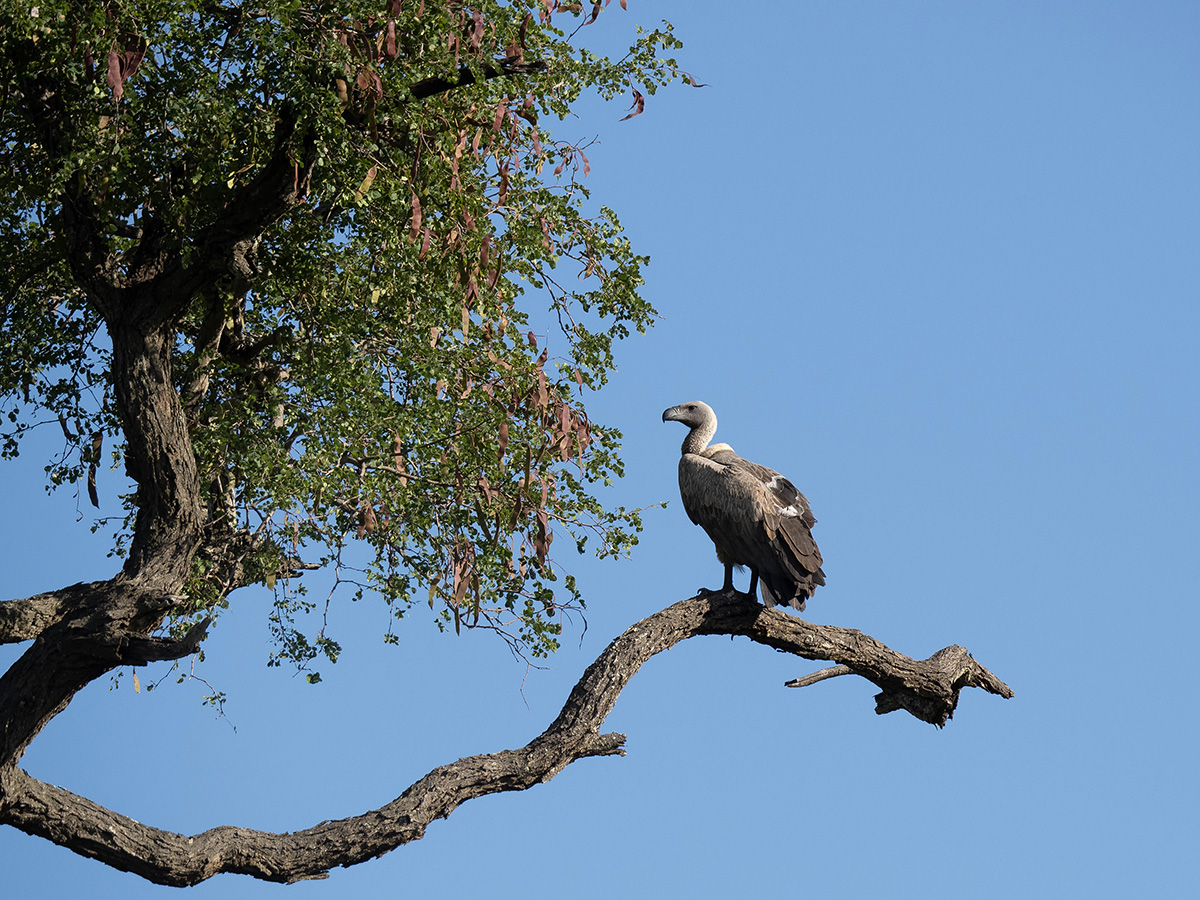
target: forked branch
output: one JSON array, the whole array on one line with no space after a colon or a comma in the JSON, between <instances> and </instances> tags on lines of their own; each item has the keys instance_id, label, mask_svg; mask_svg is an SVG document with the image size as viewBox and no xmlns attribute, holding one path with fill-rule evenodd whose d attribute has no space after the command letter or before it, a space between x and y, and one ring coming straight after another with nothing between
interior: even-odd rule
<instances>
[{"instance_id":1,"label":"forked branch","mask_svg":"<svg viewBox=\"0 0 1200 900\"><path fill-rule=\"evenodd\" d=\"M612 642L582 676L555 721L526 747L462 759L431 771L391 802L371 812L292 833L272 833L225 826L190 837L144 825L55 786L40 782L16 768L0 774L7 801L0 819L28 833L40 835L80 853L162 884L188 886L225 871L246 874L268 881L287 882L326 877L332 867L354 865L421 838L430 822L447 816L466 800L497 792L521 790L549 780L574 760L589 756L623 755L624 735L598 732L628 681L649 658L690 637L707 634L743 635L754 641L808 659L835 661L878 685L877 713L902 708L941 727L952 714L962 687L975 686L1008 698L1014 693L959 646L950 647L925 660L911 660L858 631L813 624L777 610L766 609L742 594L714 594L682 601L633 625Z\"/></svg>"}]
</instances>

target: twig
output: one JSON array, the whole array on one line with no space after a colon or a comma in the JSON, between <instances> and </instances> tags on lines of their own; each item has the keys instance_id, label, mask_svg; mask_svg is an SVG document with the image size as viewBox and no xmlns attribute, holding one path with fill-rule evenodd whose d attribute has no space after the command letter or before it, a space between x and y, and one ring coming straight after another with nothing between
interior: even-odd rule
<instances>
[{"instance_id":1,"label":"twig","mask_svg":"<svg viewBox=\"0 0 1200 900\"><path fill-rule=\"evenodd\" d=\"M845 665L838 665L819 670L811 674L787 681L784 687L797 688L811 685L824 680L852 673L851 669Z\"/></svg>"}]
</instances>

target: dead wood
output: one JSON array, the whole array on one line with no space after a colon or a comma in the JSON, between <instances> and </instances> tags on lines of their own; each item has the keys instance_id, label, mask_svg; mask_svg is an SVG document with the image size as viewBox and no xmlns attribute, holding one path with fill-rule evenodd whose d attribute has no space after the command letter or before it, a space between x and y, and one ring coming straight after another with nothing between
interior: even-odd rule
<instances>
[{"instance_id":1,"label":"dead wood","mask_svg":"<svg viewBox=\"0 0 1200 900\"><path fill-rule=\"evenodd\" d=\"M611 643L581 677L552 725L522 748L460 759L432 770L389 803L358 816L324 823L293 833L270 833L227 825L189 836L145 825L56 786L36 780L12 764L0 769L1 821L157 883L179 886L196 884L222 872L242 873L276 883L326 877L332 867L356 865L423 836L429 824L471 799L493 793L520 790L548 781L577 758L624 754L625 735L599 731L626 684L648 659L684 640L699 635L742 635L753 641L803 658L838 662L805 683L852 671L879 686L876 713L904 709L922 720L942 727L954 712L962 687L978 687L1006 698L1014 693L959 646L951 646L924 660L911 659L856 630L814 624L776 609L767 609L742 594L711 594L679 602L634 624ZM188 639L159 648L166 656L196 642ZM137 645L143 655L151 655L146 645Z\"/></svg>"}]
</instances>

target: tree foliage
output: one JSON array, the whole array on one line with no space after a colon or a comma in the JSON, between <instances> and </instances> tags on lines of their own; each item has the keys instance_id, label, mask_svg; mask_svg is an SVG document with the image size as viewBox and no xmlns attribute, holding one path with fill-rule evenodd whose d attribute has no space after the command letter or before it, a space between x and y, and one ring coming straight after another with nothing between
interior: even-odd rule
<instances>
[{"instance_id":1,"label":"tree foliage","mask_svg":"<svg viewBox=\"0 0 1200 900\"><path fill-rule=\"evenodd\" d=\"M603 506L595 489L621 474L618 431L589 419L583 394L604 385L618 339L650 325L655 312L639 294L642 265L611 210L588 203L586 154L545 125L566 116L581 91L649 93L681 73L666 53L679 46L668 25L642 34L619 61L595 55L572 40L604 7L528 1L255 2L112 0L8 5L4 17L0 246L11 263L1 277L0 390L4 405L3 454L14 456L29 428L57 422L66 444L47 469L51 483L85 484L95 504L97 466L122 463L139 489L125 498L117 549L128 555L154 489L126 432L136 412L124 396L116 330L158 328L169 346L168 375L184 420L200 504L194 547L180 548L189 571L169 612L177 637L249 583L275 589L276 658L305 663L321 652L336 659L337 643L295 627L295 613L314 605L295 576L310 566L334 566L340 582L381 594L397 615L426 602L447 626L492 626L537 655L555 648L563 608L583 601L559 562L565 547L619 556L637 542L638 511Z\"/></svg>"}]
</instances>

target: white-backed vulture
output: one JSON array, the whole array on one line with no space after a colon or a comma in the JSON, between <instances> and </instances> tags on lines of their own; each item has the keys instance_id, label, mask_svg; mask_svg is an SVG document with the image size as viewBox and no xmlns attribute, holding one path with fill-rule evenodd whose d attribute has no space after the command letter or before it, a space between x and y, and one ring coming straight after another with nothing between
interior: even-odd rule
<instances>
[{"instance_id":1,"label":"white-backed vulture","mask_svg":"<svg viewBox=\"0 0 1200 900\"><path fill-rule=\"evenodd\" d=\"M697 400L666 409L662 421L678 421L691 428L683 443L679 469L680 491L684 507L692 522L701 526L714 542L718 558L725 566L724 592L733 591L733 567L748 567L752 573L748 594L753 596L761 580L764 605L786 604L801 611L817 586L825 584L821 555L810 531L815 522L806 497L781 473L739 457L727 443L708 445L717 429L717 418L710 406Z\"/></svg>"}]
</instances>

